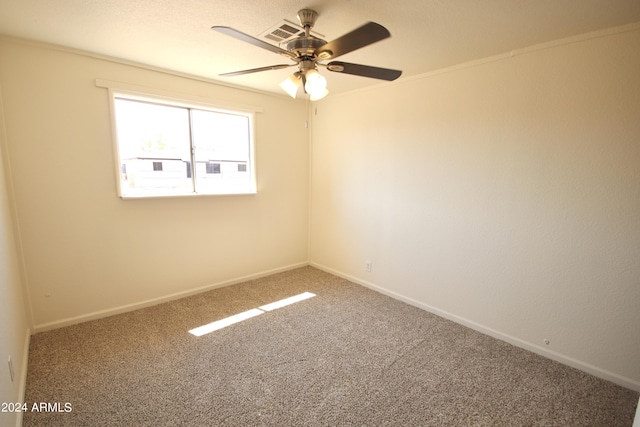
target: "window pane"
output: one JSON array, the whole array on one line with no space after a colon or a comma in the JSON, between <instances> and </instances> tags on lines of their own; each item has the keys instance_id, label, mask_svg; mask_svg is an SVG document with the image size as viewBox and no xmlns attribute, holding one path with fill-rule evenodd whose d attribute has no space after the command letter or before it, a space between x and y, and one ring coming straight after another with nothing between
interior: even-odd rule
<instances>
[{"instance_id":1,"label":"window pane","mask_svg":"<svg viewBox=\"0 0 640 427\"><path fill-rule=\"evenodd\" d=\"M174 194L186 194L194 192L191 176L190 156L189 111L184 108L116 98L114 102L115 107L118 147L122 171L120 175L122 196Z\"/></svg>"},{"instance_id":2,"label":"window pane","mask_svg":"<svg viewBox=\"0 0 640 427\"><path fill-rule=\"evenodd\" d=\"M225 112L195 108L187 104L166 103L152 98L131 98L124 94L116 94L113 99L119 174L121 197L165 196L193 194L240 194L255 193L255 177L252 157L251 114L240 112Z\"/></svg>"},{"instance_id":3,"label":"window pane","mask_svg":"<svg viewBox=\"0 0 640 427\"><path fill-rule=\"evenodd\" d=\"M196 176L197 192L212 194L245 193L253 191L252 178L251 173L239 171L238 164L247 164L250 160L250 118L244 115L198 110L191 110L193 138L195 148Z\"/></svg>"}]
</instances>

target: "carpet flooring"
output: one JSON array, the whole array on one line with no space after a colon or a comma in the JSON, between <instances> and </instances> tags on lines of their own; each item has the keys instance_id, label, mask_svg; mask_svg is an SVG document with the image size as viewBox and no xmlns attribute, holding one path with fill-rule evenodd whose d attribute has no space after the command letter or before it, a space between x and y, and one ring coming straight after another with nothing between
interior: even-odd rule
<instances>
[{"instance_id":1,"label":"carpet flooring","mask_svg":"<svg viewBox=\"0 0 640 427\"><path fill-rule=\"evenodd\" d=\"M37 334L31 339L25 401L29 405L40 402L51 403L47 411L31 411L24 413L23 426L429 426L632 426L638 393L539 356L316 269L305 267L135 311ZM188 330L304 292L312 292L315 297L271 311L199 337L193 336Z\"/></svg>"}]
</instances>

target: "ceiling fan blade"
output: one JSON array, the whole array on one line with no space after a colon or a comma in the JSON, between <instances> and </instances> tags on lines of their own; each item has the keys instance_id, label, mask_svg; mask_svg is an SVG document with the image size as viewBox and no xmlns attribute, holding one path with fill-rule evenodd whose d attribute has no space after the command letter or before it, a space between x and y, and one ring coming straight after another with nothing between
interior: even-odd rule
<instances>
[{"instance_id":1,"label":"ceiling fan blade","mask_svg":"<svg viewBox=\"0 0 640 427\"><path fill-rule=\"evenodd\" d=\"M397 70L364 65L349 63L338 61L332 61L326 65L327 69L330 71L354 75L390 81L397 79L402 74L402 70Z\"/></svg>"},{"instance_id":2,"label":"ceiling fan blade","mask_svg":"<svg viewBox=\"0 0 640 427\"><path fill-rule=\"evenodd\" d=\"M276 70L291 67L298 64L278 64L280 65L275 65L263 67L258 68L232 72L220 74L220 76L235 76L253 73L272 70Z\"/></svg>"},{"instance_id":3,"label":"ceiling fan blade","mask_svg":"<svg viewBox=\"0 0 640 427\"><path fill-rule=\"evenodd\" d=\"M253 45L270 51L290 58L295 60L298 57L293 53L288 51L280 48L241 32L230 27L222 26L213 26L212 29L223 34L227 35L242 41L249 43Z\"/></svg>"},{"instance_id":4,"label":"ceiling fan blade","mask_svg":"<svg viewBox=\"0 0 640 427\"><path fill-rule=\"evenodd\" d=\"M368 22L362 26L318 48L315 52L318 57L322 59L331 59L371 44L384 39L390 37L390 32L383 26L374 22Z\"/></svg>"}]
</instances>

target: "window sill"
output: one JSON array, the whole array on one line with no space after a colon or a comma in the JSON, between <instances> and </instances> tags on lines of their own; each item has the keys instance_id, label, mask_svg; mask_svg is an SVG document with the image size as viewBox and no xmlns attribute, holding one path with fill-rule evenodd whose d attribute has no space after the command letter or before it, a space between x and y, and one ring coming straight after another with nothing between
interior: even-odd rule
<instances>
[{"instance_id":1,"label":"window sill","mask_svg":"<svg viewBox=\"0 0 640 427\"><path fill-rule=\"evenodd\" d=\"M141 195L120 195L120 199L125 200L155 199L161 198L163 199L172 198L172 199L179 198L204 197L214 197L237 196L249 196L256 195L258 191L251 191L253 192L231 193L200 193L178 194L163 194Z\"/></svg>"}]
</instances>

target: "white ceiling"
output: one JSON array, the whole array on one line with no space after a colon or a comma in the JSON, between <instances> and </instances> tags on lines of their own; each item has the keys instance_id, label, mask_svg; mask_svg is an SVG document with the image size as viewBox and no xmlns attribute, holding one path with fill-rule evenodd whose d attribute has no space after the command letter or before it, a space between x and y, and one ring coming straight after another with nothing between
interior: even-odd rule
<instances>
[{"instance_id":1,"label":"white ceiling","mask_svg":"<svg viewBox=\"0 0 640 427\"><path fill-rule=\"evenodd\" d=\"M217 77L221 73L284 63L286 58L210 30L213 25L229 26L255 37L284 19L295 22L298 9L307 7L315 9L320 15L314 29L330 41L371 20L383 24L393 37L339 57L344 61L403 70L403 78L553 40L602 29L640 22L640 0L296 0L6 0L0 0L0 34L52 43L262 90L280 93L278 83L296 69L292 68L234 77ZM379 80L320 71L328 78L328 86L332 94L383 83Z\"/></svg>"}]
</instances>

